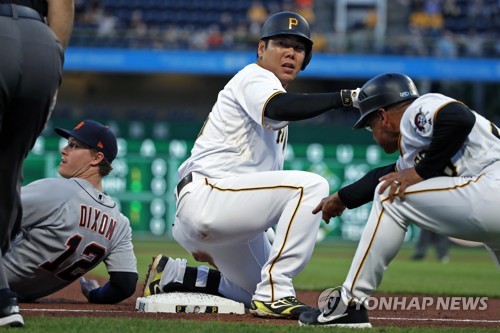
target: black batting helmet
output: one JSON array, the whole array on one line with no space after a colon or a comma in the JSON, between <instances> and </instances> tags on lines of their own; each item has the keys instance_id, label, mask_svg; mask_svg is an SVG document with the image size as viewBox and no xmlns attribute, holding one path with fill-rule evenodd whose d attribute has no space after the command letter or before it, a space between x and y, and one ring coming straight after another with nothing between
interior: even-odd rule
<instances>
[{"instance_id":1,"label":"black batting helmet","mask_svg":"<svg viewBox=\"0 0 500 333\"><path fill-rule=\"evenodd\" d=\"M312 54L312 48L313 42L310 37L310 28L308 23L304 17L296 13L288 11L284 11L275 14L269 17L264 24L261 30L260 38L263 39L279 35L295 35L300 37L305 41L306 51L305 57L301 69L304 70L310 61Z\"/></svg>"},{"instance_id":2,"label":"black batting helmet","mask_svg":"<svg viewBox=\"0 0 500 333\"><path fill-rule=\"evenodd\" d=\"M413 81L406 75L398 73L387 73L376 76L368 81L361 87L358 98L361 116L353 127L357 129L365 127L366 125L367 116L381 108L384 108L394 104L409 100L413 100L419 97L418 91Z\"/></svg>"}]
</instances>

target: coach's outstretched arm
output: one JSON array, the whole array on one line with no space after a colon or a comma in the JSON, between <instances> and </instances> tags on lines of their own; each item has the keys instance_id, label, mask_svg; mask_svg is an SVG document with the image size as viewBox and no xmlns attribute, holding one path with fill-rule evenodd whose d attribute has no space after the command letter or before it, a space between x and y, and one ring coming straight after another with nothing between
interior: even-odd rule
<instances>
[{"instance_id":1,"label":"coach's outstretched arm","mask_svg":"<svg viewBox=\"0 0 500 333\"><path fill-rule=\"evenodd\" d=\"M332 217L340 216L346 208L353 209L372 201L376 188L379 183L379 178L396 170L396 164L394 163L389 165L373 169L360 179L353 183L342 188L330 196L323 198L316 208L311 213L316 214L321 211L322 213L322 218L327 224Z\"/></svg>"}]
</instances>

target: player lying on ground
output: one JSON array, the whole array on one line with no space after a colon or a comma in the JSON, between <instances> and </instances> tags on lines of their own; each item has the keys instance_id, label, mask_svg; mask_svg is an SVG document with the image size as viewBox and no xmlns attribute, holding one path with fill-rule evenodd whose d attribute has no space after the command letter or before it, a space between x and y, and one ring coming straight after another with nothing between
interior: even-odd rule
<instances>
[{"instance_id":1,"label":"player lying on ground","mask_svg":"<svg viewBox=\"0 0 500 333\"><path fill-rule=\"evenodd\" d=\"M287 87L308 64L311 58L312 44L308 22L296 13L282 12L271 16L263 26L257 48L257 62L246 66L231 79L221 92L191 152L191 156L181 165L178 172L180 181L176 189L176 219L172 228L173 236L195 259L213 263L221 273L220 282L211 283L211 275L204 281L227 298L243 302L255 316L297 318L300 313L310 308L296 299L292 280L304 267L312 254L321 219L311 213L319 201L328 194L328 181L315 173L283 169L289 122L314 117L326 112L352 105L356 91L346 90L340 92L303 94L286 92ZM150 286L156 280L157 266L153 264L148 274L145 295L158 292ZM276 236L272 246L265 235L265 231L276 225Z\"/></svg>"},{"instance_id":2,"label":"player lying on ground","mask_svg":"<svg viewBox=\"0 0 500 333\"><path fill-rule=\"evenodd\" d=\"M63 178L54 178L38 180L21 188L23 215L21 230L3 257L9 283L13 291L19 295L20 300L31 301L51 294L65 287L96 266L101 262L105 263L110 276L109 282L100 288L95 280L88 281L82 280L82 291L91 303L117 303L131 296L135 291L138 276L129 220L119 210L115 202L102 190L102 179L112 171L112 162L117 154L117 144L115 136L109 128L90 119L80 122L73 130L55 129L56 133L68 139L68 143L61 151L61 160L58 171Z\"/></svg>"},{"instance_id":3,"label":"player lying on ground","mask_svg":"<svg viewBox=\"0 0 500 333\"><path fill-rule=\"evenodd\" d=\"M346 208L353 209L373 200L373 205L349 271L340 291L336 290L323 309L304 313L300 317L300 325L345 325L353 327L370 327L367 311L362 304L379 286L386 268L401 248L408 225L414 224L421 228L452 237L484 243L498 264L500 256L500 205L500 138L498 128L488 120L457 100L440 94L431 93L420 96L412 80L404 75L395 73L379 75L363 85L359 94L360 117L354 128L366 128L372 131L375 140L388 154L400 150L400 155L395 164L375 169L358 181L323 199L314 212L322 212L322 219L327 222L333 217L341 215Z\"/></svg>"}]
</instances>

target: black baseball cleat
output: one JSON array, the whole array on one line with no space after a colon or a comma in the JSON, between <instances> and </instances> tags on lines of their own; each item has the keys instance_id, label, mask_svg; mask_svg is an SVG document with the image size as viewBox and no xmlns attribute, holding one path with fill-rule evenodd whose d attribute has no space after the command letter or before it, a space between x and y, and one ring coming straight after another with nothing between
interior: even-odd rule
<instances>
[{"instance_id":1,"label":"black baseball cleat","mask_svg":"<svg viewBox=\"0 0 500 333\"><path fill-rule=\"evenodd\" d=\"M0 300L0 327L4 327L8 326L13 327L24 327L24 321L22 316L21 316L17 298L15 295L11 294L11 295L5 298Z\"/></svg>"},{"instance_id":2,"label":"black baseball cleat","mask_svg":"<svg viewBox=\"0 0 500 333\"><path fill-rule=\"evenodd\" d=\"M366 309L362 304L354 303L347 306L344 304L340 296L340 290L337 290L337 294L333 293L329 297L326 305L319 309L302 313L299 318L299 326L313 326L336 327L361 328L371 328L372 326L369 321L368 313Z\"/></svg>"}]
</instances>

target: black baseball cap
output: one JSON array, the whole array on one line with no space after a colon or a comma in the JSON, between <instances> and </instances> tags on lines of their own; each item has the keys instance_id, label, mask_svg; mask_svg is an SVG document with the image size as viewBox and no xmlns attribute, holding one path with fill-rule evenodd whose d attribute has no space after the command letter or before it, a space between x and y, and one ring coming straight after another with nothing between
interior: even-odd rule
<instances>
[{"instance_id":1,"label":"black baseball cap","mask_svg":"<svg viewBox=\"0 0 500 333\"><path fill-rule=\"evenodd\" d=\"M115 158L117 154L117 141L115 136L109 127L93 120L83 120L72 130L68 130L60 128L55 128L55 132L59 135L65 138L73 137L77 140L104 154L104 155L111 163Z\"/></svg>"}]
</instances>

